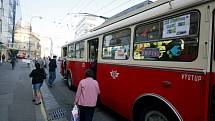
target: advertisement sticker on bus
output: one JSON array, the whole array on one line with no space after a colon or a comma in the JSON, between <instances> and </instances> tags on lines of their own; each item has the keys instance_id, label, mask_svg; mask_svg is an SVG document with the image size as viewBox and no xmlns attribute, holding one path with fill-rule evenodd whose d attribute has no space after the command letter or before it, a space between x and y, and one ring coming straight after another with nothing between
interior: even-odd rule
<instances>
[{"instance_id":1,"label":"advertisement sticker on bus","mask_svg":"<svg viewBox=\"0 0 215 121\"><path fill-rule=\"evenodd\" d=\"M182 16L181 16L174 18L168 19L163 21L163 34L162 38L174 37L179 36L189 35L190 25L190 14Z\"/></svg>"},{"instance_id":2,"label":"advertisement sticker on bus","mask_svg":"<svg viewBox=\"0 0 215 121\"><path fill-rule=\"evenodd\" d=\"M117 49L119 50L115 51L115 59L126 59L126 58L125 54L124 49Z\"/></svg>"},{"instance_id":3,"label":"advertisement sticker on bus","mask_svg":"<svg viewBox=\"0 0 215 121\"><path fill-rule=\"evenodd\" d=\"M159 57L160 56L160 52L159 48L143 48L141 52L141 55L147 58L152 57Z\"/></svg>"}]
</instances>

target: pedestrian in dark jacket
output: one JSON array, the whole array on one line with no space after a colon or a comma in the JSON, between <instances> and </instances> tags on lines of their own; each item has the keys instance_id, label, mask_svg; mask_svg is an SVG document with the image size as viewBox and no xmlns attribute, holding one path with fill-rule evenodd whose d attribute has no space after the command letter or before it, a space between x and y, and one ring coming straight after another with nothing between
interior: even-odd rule
<instances>
[{"instance_id":1,"label":"pedestrian in dark jacket","mask_svg":"<svg viewBox=\"0 0 215 121\"><path fill-rule=\"evenodd\" d=\"M5 63L5 55L3 54L1 58L2 58L2 62Z\"/></svg>"},{"instance_id":2,"label":"pedestrian in dark jacket","mask_svg":"<svg viewBox=\"0 0 215 121\"><path fill-rule=\"evenodd\" d=\"M32 71L29 76L32 77L33 94L33 100L31 101L35 102L36 106L37 105L41 104L41 93L40 89L43 83L44 79L46 79L46 74L44 69L42 68L40 68L40 64L39 63L35 63L35 65L36 69L32 70Z\"/></svg>"},{"instance_id":3,"label":"pedestrian in dark jacket","mask_svg":"<svg viewBox=\"0 0 215 121\"><path fill-rule=\"evenodd\" d=\"M53 59L50 60L49 65L49 75L48 86L51 87L53 86L53 83L56 78L56 70L57 66L56 61L56 56L53 56Z\"/></svg>"},{"instance_id":4,"label":"pedestrian in dark jacket","mask_svg":"<svg viewBox=\"0 0 215 121\"><path fill-rule=\"evenodd\" d=\"M16 62L16 58L14 54L11 58L12 71L13 70L14 70Z\"/></svg>"}]
</instances>

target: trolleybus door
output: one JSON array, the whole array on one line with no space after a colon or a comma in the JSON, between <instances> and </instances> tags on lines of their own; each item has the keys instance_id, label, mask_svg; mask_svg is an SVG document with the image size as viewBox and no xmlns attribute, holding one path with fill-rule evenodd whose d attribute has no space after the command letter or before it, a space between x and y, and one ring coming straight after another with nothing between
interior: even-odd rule
<instances>
[{"instance_id":1,"label":"trolleybus door","mask_svg":"<svg viewBox=\"0 0 215 121\"><path fill-rule=\"evenodd\" d=\"M211 48L212 46L211 51L211 56L210 71L211 72L210 75L211 73L210 77L211 81L210 79L211 82L214 86L215 88L215 9L213 12L213 29L212 33L213 31L212 36L212 40L211 45L212 43Z\"/></svg>"},{"instance_id":2,"label":"trolleybus door","mask_svg":"<svg viewBox=\"0 0 215 121\"><path fill-rule=\"evenodd\" d=\"M214 121L215 119L215 9L213 12L213 27L212 40L211 44L212 42L211 48L212 46L211 50L211 54L210 69L210 85L211 83L210 88L211 86L210 99L211 99L210 102L211 105L209 106L210 110L210 121Z\"/></svg>"},{"instance_id":3,"label":"trolleybus door","mask_svg":"<svg viewBox=\"0 0 215 121\"><path fill-rule=\"evenodd\" d=\"M97 64L98 50L98 39L91 39L93 40L89 40L88 43L88 49L87 53L88 51L87 61L89 65L88 65L90 69L92 69L95 73L95 78L96 76Z\"/></svg>"},{"instance_id":4,"label":"trolleybus door","mask_svg":"<svg viewBox=\"0 0 215 121\"><path fill-rule=\"evenodd\" d=\"M213 16L213 32L212 36L213 34L212 43L212 48L211 51L212 49L211 63L212 78L212 80L214 83L215 85L215 11L214 9Z\"/></svg>"}]
</instances>

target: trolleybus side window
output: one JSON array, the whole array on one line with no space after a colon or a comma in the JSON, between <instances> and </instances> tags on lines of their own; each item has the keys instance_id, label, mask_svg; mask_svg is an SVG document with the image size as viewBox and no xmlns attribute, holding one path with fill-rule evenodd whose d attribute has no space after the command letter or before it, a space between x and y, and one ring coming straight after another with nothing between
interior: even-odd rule
<instances>
[{"instance_id":1,"label":"trolleybus side window","mask_svg":"<svg viewBox=\"0 0 215 121\"><path fill-rule=\"evenodd\" d=\"M67 45L66 47L62 47L62 57L67 57Z\"/></svg>"},{"instance_id":2,"label":"trolleybus side window","mask_svg":"<svg viewBox=\"0 0 215 121\"><path fill-rule=\"evenodd\" d=\"M75 51L74 44L73 43L69 45L68 48L69 48L68 51L68 57L70 58L74 58L75 56Z\"/></svg>"},{"instance_id":3,"label":"trolleybus side window","mask_svg":"<svg viewBox=\"0 0 215 121\"><path fill-rule=\"evenodd\" d=\"M88 42L89 46L88 44L89 48L89 58L90 60L94 60L97 59L98 47L98 39L92 39L94 40L89 40Z\"/></svg>"},{"instance_id":4,"label":"trolleybus side window","mask_svg":"<svg viewBox=\"0 0 215 121\"><path fill-rule=\"evenodd\" d=\"M123 30L119 30L121 31L114 32L110 34L105 35L103 39L102 58L105 59L122 60L125 60L129 58L130 52L130 47L131 33L130 29L125 29Z\"/></svg>"},{"instance_id":5,"label":"trolleybus side window","mask_svg":"<svg viewBox=\"0 0 215 121\"><path fill-rule=\"evenodd\" d=\"M84 42L82 41L75 44L75 58L79 59L84 57Z\"/></svg>"},{"instance_id":6,"label":"trolleybus side window","mask_svg":"<svg viewBox=\"0 0 215 121\"><path fill-rule=\"evenodd\" d=\"M143 25L138 25L135 30L134 49L133 53L134 59L138 60L157 61L185 61L190 62L196 59L198 55L198 37L199 23L200 17L198 12L192 12L190 13L158 21L154 23Z\"/></svg>"}]
</instances>

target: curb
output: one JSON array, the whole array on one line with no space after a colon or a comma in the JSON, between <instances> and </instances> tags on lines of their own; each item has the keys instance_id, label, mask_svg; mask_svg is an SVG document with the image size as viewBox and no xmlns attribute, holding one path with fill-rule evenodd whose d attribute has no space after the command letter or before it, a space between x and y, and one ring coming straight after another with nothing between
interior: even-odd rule
<instances>
[{"instance_id":1,"label":"curb","mask_svg":"<svg viewBox=\"0 0 215 121\"><path fill-rule=\"evenodd\" d=\"M68 121L65 116L66 116L66 110L65 110L59 107L61 106L59 105L53 95L49 89L46 83L46 79L43 83L42 88L41 86L42 100L43 103L39 106L41 107L35 106L36 112L36 121ZM34 64L32 61L30 65L31 70L35 69L34 68Z\"/></svg>"},{"instance_id":2,"label":"curb","mask_svg":"<svg viewBox=\"0 0 215 121\"><path fill-rule=\"evenodd\" d=\"M47 115L45 109L44 103L39 104L41 105L36 105L34 106L35 108L36 121L48 121L47 118L48 120ZM30 66L30 70L31 72L34 68L34 64L31 60ZM43 86L40 88L42 89L44 85L43 83ZM42 98L42 102L45 102L43 100Z\"/></svg>"},{"instance_id":3,"label":"curb","mask_svg":"<svg viewBox=\"0 0 215 121\"><path fill-rule=\"evenodd\" d=\"M54 97L48 88L47 83L46 85L45 81L41 89L43 100L44 107L46 112L46 116L48 121L68 121L65 116L66 116L66 110L63 109L59 107L61 106L59 105Z\"/></svg>"}]
</instances>

